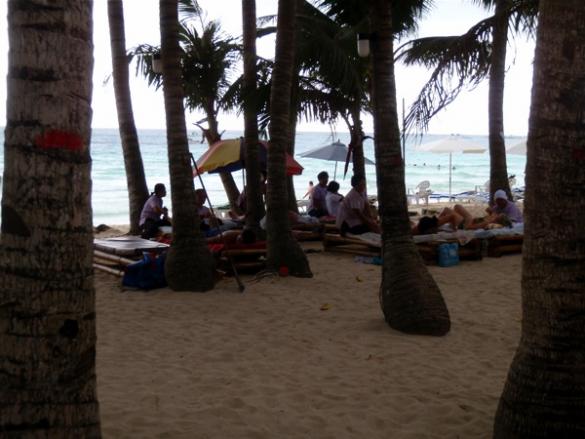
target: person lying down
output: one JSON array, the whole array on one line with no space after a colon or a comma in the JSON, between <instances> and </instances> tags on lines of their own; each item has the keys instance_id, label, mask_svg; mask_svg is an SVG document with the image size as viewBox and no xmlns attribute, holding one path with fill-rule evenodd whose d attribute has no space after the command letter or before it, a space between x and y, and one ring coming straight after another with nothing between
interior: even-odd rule
<instances>
[{"instance_id":1,"label":"person lying down","mask_svg":"<svg viewBox=\"0 0 585 439\"><path fill-rule=\"evenodd\" d=\"M438 216L423 216L416 225L412 226L412 235L418 235L433 234L441 230L447 231L466 230L474 230L505 226L510 228L512 225L508 218L500 214L490 214L481 218L475 218L461 205L457 204L452 209L447 207L442 210Z\"/></svg>"}]
</instances>

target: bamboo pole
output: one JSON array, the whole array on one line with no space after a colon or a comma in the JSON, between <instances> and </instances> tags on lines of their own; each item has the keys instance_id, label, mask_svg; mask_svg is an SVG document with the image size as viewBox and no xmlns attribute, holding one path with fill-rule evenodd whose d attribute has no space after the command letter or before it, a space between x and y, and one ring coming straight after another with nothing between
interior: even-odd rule
<instances>
[{"instance_id":1,"label":"bamboo pole","mask_svg":"<svg viewBox=\"0 0 585 439\"><path fill-rule=\"evenodd\" d=\"M136 261L126 258L120 256L114 255L98 250L94 250L94 255L95 257L118 263L125 266L129 265L135 262L137 262Z\"/></svg>"},{"instance_id":2,"label":"bamboo pole","mask_svg":"<svg viewBox=\"0 0 585 439\"><path fill-rule=\"evenodd\" d=\"M123 277L124 273L123 271L111 268L97 263L93 263L94 268L105 272L116 276Z\"/></svg>"}]
</instances>

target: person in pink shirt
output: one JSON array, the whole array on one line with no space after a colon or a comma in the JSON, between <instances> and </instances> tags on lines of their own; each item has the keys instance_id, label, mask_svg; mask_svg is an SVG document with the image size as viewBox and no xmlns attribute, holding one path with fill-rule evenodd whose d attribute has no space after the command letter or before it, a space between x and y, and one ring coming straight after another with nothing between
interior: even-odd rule
<instances>
[{"instance_id":1,"label":"person in pink shirt","mask_svg":"<svg viewBox=\"0 0 585 439\"><path fill-rule=\"evenodd\" d=\"M353 176L351 180L352 189L348 193L340 204L336 222L337 227L340 229L342 237L347 233L356 234L361 234L369 232L381 233L380 226L372 216L366 193L366 185L364 177Z\"/></svg>"},{"instance_id":2,"label":"person in pink shirt","mask_svg":"<svg viewBox=\"0 0 585 439\"><path fill-rule=\"evenodd\" d=\"M154 191L145 203L141 213L139 224L142 231L142 238L149 239L155 236L158 232L158 228L162 226L170 226L171 224L168 217L168 211L166 207L163 207L163 203L162 198L166 197L166 189L165 185L161 183L157 183L154 188Z\"/></svg>"}]
</instances>

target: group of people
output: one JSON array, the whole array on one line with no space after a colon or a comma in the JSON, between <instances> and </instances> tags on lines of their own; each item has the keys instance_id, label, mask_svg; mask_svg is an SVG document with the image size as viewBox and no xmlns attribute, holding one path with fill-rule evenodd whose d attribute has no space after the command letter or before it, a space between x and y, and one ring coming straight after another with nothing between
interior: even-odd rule
<instances>
[{"instance_id":1,"label":"group of people","mask_svg":"<svg viewBox=\"0 0 585 439\"><path fill-rule=\"evenodd\" d=\"M340 185L334 181L329 182L328 172L323 171L318 174L318 185L310 185L308 193L310 200L308 215L316 220L334 220L342 236L348 233L361 234L369 232L381 233L380 225L368 201L365 178L360 176L352 176L351 181L352 189L344 196L338 193ZM493 227L512 226L523 221L522 213L514 203L508 200L505 190L497 190L494 194L494 203L486 209L486 216L475 218L462 205L457 204L452 208L445 207L437 216L423 216L417 223L412 225L412 234L431 234L443 230L450 231L483 229ZM158 183L143 207L139 222L143 238L148 239L156 236L160 226L171 226L167 208L163 206L163 199L166 195L165 184ZM211 238L228 229L222 220L214 217L209 208L203 205L208 197L204 189L196 189L195 194L195 204L200 220L200 228L207 238ZM291 212L293 216L291 223L299 222L299 215Z\"/></svg>"},{"instance_id":2,"label":"group of people","mask_svg":"<svg viewBox=\"0 0 585 439\"><path fill-rule=\"evenodd\" d=\"M380 226L371 209L367 198L365 177L354 175L351 179L352 188L345 197L338 193L340 186L338 182L334 181L329 182L329 176L327 172L323 171L318 174L318 184L309 188L310 203L308 209L308 215L313 217L330 219L334 220L342 235L347 233L360 234L371 232L380 233Z\"/></svg>"},{"instance_id":3,"label":"group of people","mask_svg":"<svg viewBox=\"0 0 585 439\"><path fill-rule=\"evenodd\" d=\"M514 224L523 223L523 216L521 211L513 202L508 200L508 197L505 191L500 189L494 192L494 203L486 209L486 215L481 217L474 218L469 211L461 205L457 204L452 208L445 208L440 212L438 216L423 216L418 223L413 225L412 230L412 234L431 234L436 233L440 230L451 231L484 229L494 227L512 227Z\"/></svg>"}]
</instances>

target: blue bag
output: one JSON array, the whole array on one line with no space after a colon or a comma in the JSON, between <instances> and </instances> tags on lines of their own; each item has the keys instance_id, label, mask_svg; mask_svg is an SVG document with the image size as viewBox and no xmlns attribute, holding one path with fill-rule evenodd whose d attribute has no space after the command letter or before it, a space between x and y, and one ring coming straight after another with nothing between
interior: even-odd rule
<instances>
[{"instance_id":1,"label":"blue bag","mask_svg":"<svg viewBox=\"0 0 585 439\"><path fill-rule=\"evenodd\" d=\"M167 285L164 272L164 267L166 254L164 253L157 255L154 253L143 252L143 259L127 266L122 281L123 286L147 290L164 287Z\"/></svg>"},{"instance_id":2,"label":"blue bag","mask_svg":"<svg viewBox=\"0 0 585 439\"><path fill-rule=\"evenodd\" d=\"M448 243L439 245L438 250L438 265L442 267L448 267L458 265L459 261L458 243Z\"/></svg>"}]
</instances>

